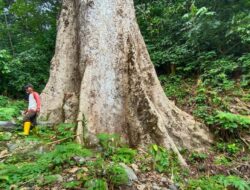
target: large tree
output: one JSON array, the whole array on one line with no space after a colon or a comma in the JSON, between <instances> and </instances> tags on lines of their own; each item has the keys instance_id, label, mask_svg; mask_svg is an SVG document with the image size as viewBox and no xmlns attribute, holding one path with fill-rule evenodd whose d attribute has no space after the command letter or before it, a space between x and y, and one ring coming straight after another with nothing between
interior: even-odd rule
<instances>
[{"instance_id":1,"label":"large tree","mask_svg":"<svg viewBox=\"0 0 250 190\"><path fill-rule=\"evenodd\" d=\"M43 105L41 112L41 117L53 123L68 122L77 122L77 139L81 144L85 141L90 144L96 144L95 135L99 133L116 133L124 137L131 145L136 147L150 143L156 143L172 149L178 154L181 161L185 164L178 152L178 147L185 147L189 149L203 147L211 142L211 137L207 129L186 113L177 108L164 94L147 50L136 20L133 0L64 0L59 20L55 55L52 61L50 78L41 96Z\"/></svg>"}]
</instances>

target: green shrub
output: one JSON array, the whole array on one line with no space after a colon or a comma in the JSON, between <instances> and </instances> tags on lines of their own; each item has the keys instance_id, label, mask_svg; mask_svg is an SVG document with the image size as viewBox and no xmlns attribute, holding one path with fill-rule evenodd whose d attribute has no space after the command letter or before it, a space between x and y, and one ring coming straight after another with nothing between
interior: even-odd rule
<instances>
[{"instance_id":1,"label":"green shrub","mask_svg":"<svg viewBox=\"0 0 250 190\"><path fill-rule=\"evenodd\" d=\"M131 163L134 161L134 158L136 154L136 150L135 150L128 148L117 148L114 155L112 156L112 160L116 162Z\"/></svg>"},{"instance_id":2,"label":"green shrub","mask_svg":"<svg viewBox=\"0 0 250 190\"><path fill-rule=\"evenodd\" d=\"M12 101L6 97L4 96L0 96L0 120L2 120L7 121L12 120L16 117L20 115L20 111L24 109L25 105L24 101Z\"/></svg>"},{"instance_id":3,"label":"green shrub","mask_svg":"<svg viewBox=\"0 0 250 190\"><path fill-rule=\"evenodd\" d=\"M6 93L7 91L7 86L6 84L8 83L9 75L11 71L9 70L11 70L10 65L10 61L12 60L12 56L10 54L7 50L2 50L1 48L0 53L0 94ZM0 105L1 107L1 102Z\"/></svg>"},{"instance_id":4,"label":"green shrub","mask_svg":"<svg viewBox=\"0 0 250 190\"><path fill-rule=\"evenodd\" d=\"M218 176L214 176L214 177L218 182L218 183L223 185L226 189L227 188L231 187L239 190L248 190L250 189L250 185L249 182L247 182L239 177L235 176L226 176L220 175Z\"/></svg>"},{"instance_id":5,"label":"green shrub","mask_svg":"<svg viewBox=\"0 0 250 190\"><path fill-rule=\"evenodd\" d=\"M243 190L248 190L250 187L248 183L242 179L238 177L234 176L229 176L217 175L219 176L205 177L199 179L195 179L189 180L187 187L185 187L185 189L190 190L195 190L199 189L206 190L222 190L230 188L230 189Z\"/></svg>"},{"instance_id":6,"label":"green shrub","mask_svg":"<svg viewBox=\"0 0 250 190\"><path fill-rule=\"evenodd\" d=\"M184 188L187 190L195 190L199 189L204 190L224 190L224 186L218 183L217 182L214 178L200 178L202 179L197 179L189 180L188 183L187 187Z\"/></svg>"},{"instance_id":7,"label":"green shrub","mask_svg":"<svg viewBox=\"0 0 250 190\"><path fill-rule=\"evenodd\" d=\"M63 165L72 163L71 158L75 156L79 156L84 157L89 156L92 154L89 150L85 149L84 149L78 144L69 143L67 144L59 145L55 147L55 149L51 152L43 154L43 155L33 162L29 163L24 163L13 165L9 164L5 165L6 164L0 165L0 179L5 182L1 184L0 185L1 188L6 188L8 185L13 184L17 184L21 182L26 181L33 179L33 181L42 174L47 174L53 172L58 172Z\"/></svg>"},{"instance_id":8,"label":"green shrub","mask_svg":"<svg viewBox=\"0 0 250 190\"><path fill-rule=\"evenodd\" d=\"M238 60L241 64L241 69L242 73L241 80L241 86L244 88L249 88L250 84L250 72L249 74L250 66L250 53L246 54L239 58Z\"/></svg>"},{"instance_id":9,"label":"green shrub","mask_svg":"<svg viewBox=\"0 0 250 190\"><path fill-rule=\"evenodd\" d=\"M207 86L211 86L219 92L227 90L231 90L234 88L235 84L236 83L232 80L230 80L230 76L238 69L239 65L233 60L229 57L228 58L224 58L213 61L208 64L206 64L204 68L204 72L202 75L202 81L203 79L205 85Z\"/></svg>"},{"instance_id":10,"label":"green shrub","mask_svg":"<svg viewBox=\"0 0 250 190\"><path fill-rule=\"evenodd\" d=\"M6 107L9 103L9 99L5 96L1 96L0 94L0 107Z\"/></svg>"},{"instance_id":11,"label":"green shrub","mask_svg":"<svg viewBox=\"0 0 250 190\"><path fill-rule=\"evenodd\" d=\"M48 162L54 165L60 165L66 162L68 162L68 164L71 160L70 159L75 156L84 156L82 157L90 156L92 155L91 151L87 149L82 148L81 145L73 143L66 143L68 144L57 145L53 151L46 154L39 158L38 162Z\"/></svg>"},{"instance_id":12,"label":"green shrub","mask_svg":"<svg viewBox=\"0 0 250 190\"><path fill-rule=\"evenodd\" d=\"M192 162L201 162L205 160L208 156L208 155L204 153L194 152L190 155L189 160Z\"/></svg>"},{"instance_id":13,"label":"green shrub","mask_svg":"<svg viewBox=\"0 0 250 190\"><path fill-rule=\"evenodd\" d=\"M11 139L12 135L10 132L0 132L0 141L9 141Z\"/></svg>"},{"instance_id":14,"label":"green shrub","mask_svg":"<svg viewBox=\"0 0 250 190\"><path fill-rule=\"evenodd\" d=\"M161 173L163 172L167 172L169 168L170 163L169 158L169 153L166 149L155 144L153 145L152 145L149 151L149 152L152 157L152 159L153 169Z\"/></svg>"},{"instance_id":15,"label":"green shrub","mask_svg":"<svg viewBox=\"0 0 250 190\"><path fill-rule=\"evenodd\" d=\"M88 181L84 184L84 187L88 190L108 190L108 186L106 181L103 179L92 179Z\"/></svg>"},{"instance_id":16,"label":"green shrub","mask_svg":"<svg viewBox=\"0 0 250 190\"><path fill-rule=\"evenodd\" d=\"M40 92L44 87L47 81L49 72L48 73L49 63L50 57L47 56L48 51L44 52L37 44L35 46L27 50L25 50L14 57L7 54L3 54L0 50L0 94L7 94L12 97L22 97L23 91L23 86L28 83L32 83L35 86L36 90ZM36 77L34 77L34 73L36 73ZM1 64L2 61L4 64ZM3 66L3 70L1 67Z\"/></svg>"},{"instance_id":17,"label":"green shrub","mask_svg":"<svg viewBox=\"0 0 250 190\"><path fill-rule=\"evenodd\" d=\"M108 177L107 177L110 183L116 186L123 185L127 184L129 180L128 176L125 170L122 166L115 164L114 165L110 165L107 170L107 173Z\"/></svg>"},{"instance_id":18,"label":"green shrub","mask_svg":"<svg viewBox=\"0 0 250 190\"><path fill-rule=\"evenodd\" d=\"M117 148L119 147L121 143L121 139L120 139L119 135L113 134L98 134L97 137L99 141L99 143L102 149L103 156L106 157L110 156L115 153L116 149Z\"/></svg>"},{"instance_id":19,"label":"green shrub","mask_svg":"<svg viewBox=\"0 0 250 190\"><path fill-rule=\"evenodd\" d=\"M102 177L104 174L107 167L107 164L102 157L97 158L96 160L87 162L86 165L88 168L88 174L93 177L96 176Z\"/></svg>"},{"instance_id":20,"label":"green shrub","mask_svg":"<svg viewBox=\"0 0 250 190\"><path fill-rule=\"evenodd\" d=\"M221 142L223 143L217 143L216 145L216 149L220 152L225 152L231 155L233 155L239 152L240 152L241 149L239 144L235 143L227 143Z\"/></svg>"},{"instance_id":21,"label":"green shrub","mask_svg":"<svg viewBox=\"0 0 250 190\"><path fill-rule=\"evenodd\" d=\"M7 121L12 120L13 118L16 114L16 110L13 108L0 108L0 120Z\"/></svg>"},{"instance_id":22,"label":"green shrub","mask_svg":"<svg viewBox=\"0 0 250 190\"><path fill-rule=\"evenodd\" d=\"M243 96L242 100L246 102L250 102L250 94L247 94Z\"/></svg>"},{"instance_id":23,"label":"green shrub","mask_svg":"<svg viewBox=\"0 0 250 190\"><path fill-rule=\"evenodd\" d=\"M66 182L63 184L63 188L64 187L68 189L73 189L79 187L81 184L81 182L77 181L69 181L71 182Z\"/></svg>"},{"instance_id":24,"label":"green shrub","mask_svg":"<svg viewBox=\"0 0 250 190\"><path fill-rule=\"evenodd\" d=\"M56 130L57 139L61 139L68 138L67 142L68 140L69 142L71 137L72 139L70 140L74 140L74 136L75 132L74 130L75 128L75 124L69 124L61 123L63 124L59 124L56 128L55 130Z\"/></svg>"},{"instance_id":25,"label":"green shrub","mask_svg":"<svg viewBox=\"0 0 250 190\"><path fill-rule=\"evenodd\" d=\"M234 114L226 112L218 112L215 119L214 123L219 125L220 126L219 131L220 129L225 130L231 133L236 133L244 129L249 129L250 123L250 119L249 117L236 114Z\"/></svg>"},{"instance_id":26,"label":"green shrub","mask_svg":"<svg viewBox=\"0 0 250 190\"><path fill-rule=\"evenodd\" d=\"M41 184L38 184L42 186L53 184L58 181L58 176L56 175L46 175L48 176L44 176L42 181Z\"/></svg>"},{"instance_id":27,"label":"green shrub","mask_svg":"<svg viewBox=\"0 0 250 190\"><path fill-rule=\"evenodd\" d=\"M159 78L164 88L165 93L169 98L174 99L180 101L185 98L188 94L188 92L186 88L184 86L183 80L180 76L172 75L169 76L161 75Z\"/></svg>"},{"instance_id":28,"label":"green shrub","mask_svg":"<svg viewBox=\"0 0 250 190\"><path fill-rule=\"evenodd\" d=\"M194 116L199 118L205 120L209 117L210 114L208 113L212 110L210 110L211 108L209 106L205 105L199 105L196 107L197 108L193 110L193 114Z\"/></svg>"},{"instance_id":29,"label":"green shrub","mask_svg":"<svg viewBox=\"0 0 250 190\"><path fill-rule=\"evenodd\" d=\"M228 159L230 158L225 157L227 156L222 155L220 156L215 157L214 163L217 165L225 165L226 166L230 164L232 162Z\"/></svg>"}]
</instances>

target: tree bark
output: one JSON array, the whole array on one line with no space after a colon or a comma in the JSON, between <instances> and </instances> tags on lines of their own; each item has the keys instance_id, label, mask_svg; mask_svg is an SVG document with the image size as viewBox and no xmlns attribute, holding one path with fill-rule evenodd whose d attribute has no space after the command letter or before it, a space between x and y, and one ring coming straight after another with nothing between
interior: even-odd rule
<instances>
[{"instance_id":1,"label":"tree bark","mask_svg":"<svg viewBox=\"0 0 250 190\"><path fill-rule=\"evenodd\" d=\"M213 140L206 127L195 121L193 117L182 111L178 108L166 97L158 79L141 34L136 20L133 1L129 0L64 0L58 26L56 50L51 66L50 78L41 96L42 104L41 117L54 123L67 122L78 122L77 130L78 142L82 143L86 139L91 145L96 143L95 135L99 133L114 133L119 134L125 138L132 147L144 146L153 142L172 149L179 154L180 160L182 159L177 148L184 147L190 149L206 147Z\"/></svg>"}]
</instances>

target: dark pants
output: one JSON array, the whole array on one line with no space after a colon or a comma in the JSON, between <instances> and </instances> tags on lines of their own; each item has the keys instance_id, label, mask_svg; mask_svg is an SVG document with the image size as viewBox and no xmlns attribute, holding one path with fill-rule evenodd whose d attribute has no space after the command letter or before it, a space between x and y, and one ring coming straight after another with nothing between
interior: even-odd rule
<instances>
[{"instance_id":1,"label":"dark pants","mask_svg":"<svg viewBox=\"0 0 250 190\"><path fill-rule=\"evenodd\" d=\"M23 119L23 122L31 122L32 123L32 127L36 126L37 122L36 120L37 118L37 112L33 111L28 111L25 115Z\"/></svg>"}]
</instances>

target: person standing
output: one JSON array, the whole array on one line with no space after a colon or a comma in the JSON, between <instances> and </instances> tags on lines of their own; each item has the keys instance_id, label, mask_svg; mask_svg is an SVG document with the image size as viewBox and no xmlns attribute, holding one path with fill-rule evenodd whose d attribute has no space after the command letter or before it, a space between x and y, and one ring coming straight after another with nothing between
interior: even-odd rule
<instances>
[{"instance_id":1,"label":"person standing","mask_svg":"<svg viewBox=\"0 0 250 190\"><path fill-rule=\"evenodd\" d=\"M29 84L25 86L25 90L28 95L28 109L23 113L25 114L23 120L23 131L24 129L23 135L29 135L31 127L35 127L36 125L36 119L40 111L41 107L41 103L39 94L35 91L33 85L31 84Z\"/></svg>"}]
</instances>

